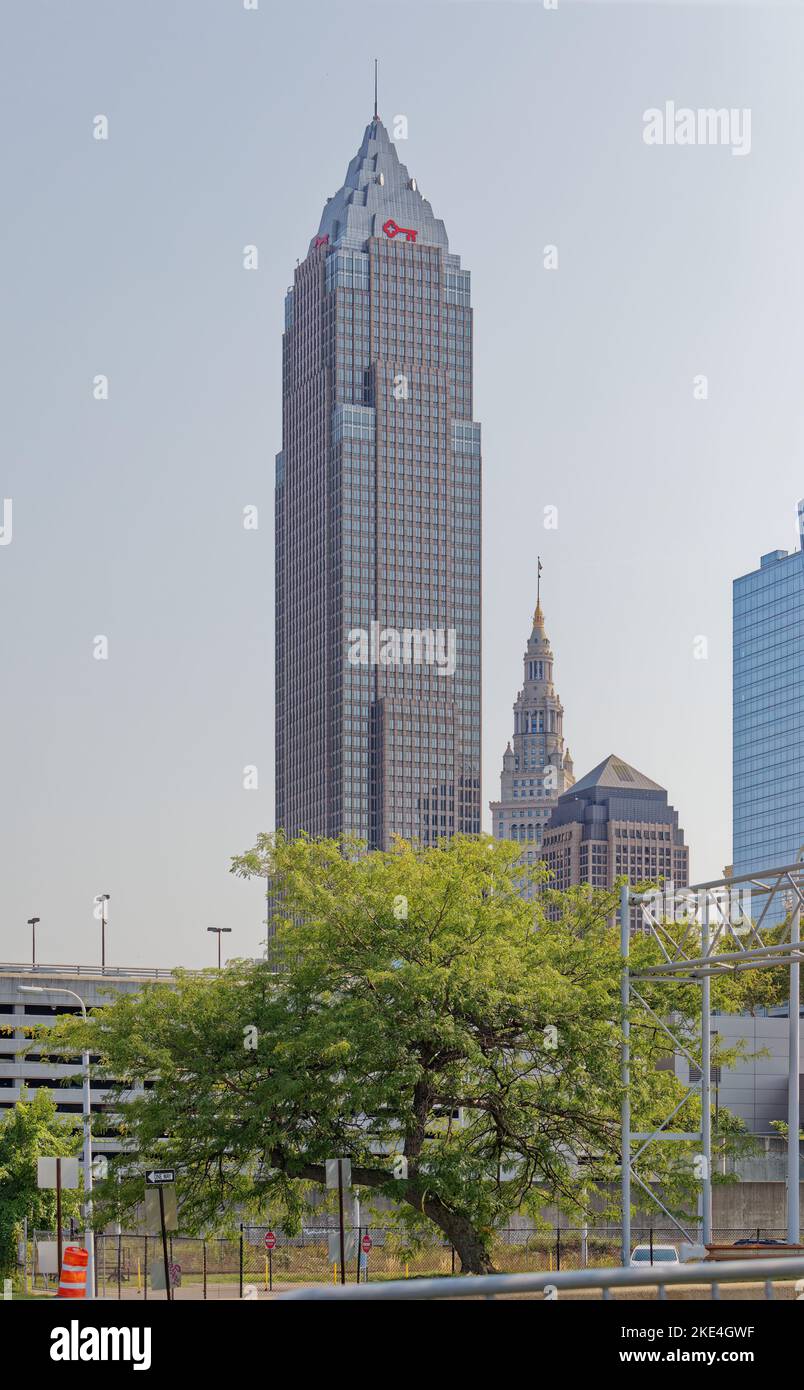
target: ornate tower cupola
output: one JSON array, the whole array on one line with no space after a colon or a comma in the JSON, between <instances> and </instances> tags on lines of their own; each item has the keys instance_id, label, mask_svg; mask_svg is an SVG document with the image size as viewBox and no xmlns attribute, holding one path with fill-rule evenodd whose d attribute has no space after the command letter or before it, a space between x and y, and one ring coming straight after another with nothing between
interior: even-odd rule
<instances>
[{"instance_id":1,"label":"ornate tower cupola","mask_svg":"<svg viewBox=\"0 0 804 1390\"><path fill-rule=\"evenodd\" d=\"M564 710L554 685L554 657L546 631L540 596L541 561L538 561L537 600L531 631L524 654L522 687L514 704L514 731L503 758L500 799L490 804L494 838L514 840L523 844L523 863L539 862L543 829L560 795L574 784L572 759L564 744L563 723Z\"/></svg>"}]
</instances>

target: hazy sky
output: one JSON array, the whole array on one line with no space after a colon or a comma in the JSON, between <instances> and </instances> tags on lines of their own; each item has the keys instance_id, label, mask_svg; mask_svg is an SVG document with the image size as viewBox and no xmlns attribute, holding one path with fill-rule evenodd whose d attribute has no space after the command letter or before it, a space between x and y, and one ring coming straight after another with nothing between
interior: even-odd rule
<instances>
[{"instance_id":1,"label":"hazy sky","mask_svg":"<svg viewBox=\"0 0 804 1390\"><path fill-rule=\"evenodd\" d=\"M614 751L668 788L688 837L694 878L715 877L730 857L730 582L772 548L794 546L795 501L803 494L804 37L801 6L717 4L497 3L264 0L251 12L238 0L6 0L0 78L3 129L2 496L13 498L13 541L0 549L3 638L0 959L28 958L28 917L38 914L40 960L93 962L99 950L92 895L110 892L109 962L116 964L212 963L211 925L230 925L229 954L257 954L264 934L262 890L228 875L229 858L273 825L273 458L281 443L280 360L283 293L371 118L373 56L381 57L380 115L409 119L400 152L473 276L476 402L484 443L484 805L495 796L535 598L536 553L544 558L543 599L577 775ZM751 109L751 154L719 147L645 145L642 112L673 100L677 107ZM244 245L259 246L259 270L243 271ZM558 246L559 270L542 268L546 244ZM93 379L108 376L109 400L93 399ZM259 530L242 528L247 505L259 507ZM243 789L244 766L258 767L259 789ZM95 116L108 117L108 141L92 138ZM694 399L694 377L708 377L708 400ZM108 638L108 660L93 659L95 637ZM558 507L558 529L543 529L547 506Z\"/></svg>"}]
</instances>

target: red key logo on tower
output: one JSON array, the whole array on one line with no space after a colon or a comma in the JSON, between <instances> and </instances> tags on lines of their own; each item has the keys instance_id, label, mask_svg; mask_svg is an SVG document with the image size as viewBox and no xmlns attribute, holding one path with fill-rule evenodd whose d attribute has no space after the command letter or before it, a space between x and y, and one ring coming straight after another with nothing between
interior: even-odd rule
<instances>
[{"instance_id":1,"label":"red key logo on tower","mask_svg":"<svg viewBox=\"0 0 804 1390\"><path fill-rule=\"evenodd\" d=\"M393 239L402 234L408 242L415 242L417 238L417 230L405 228L398 225L393 219L389 218L383 225L383 230L388 239Z\"/></svg>"}]
</instances>

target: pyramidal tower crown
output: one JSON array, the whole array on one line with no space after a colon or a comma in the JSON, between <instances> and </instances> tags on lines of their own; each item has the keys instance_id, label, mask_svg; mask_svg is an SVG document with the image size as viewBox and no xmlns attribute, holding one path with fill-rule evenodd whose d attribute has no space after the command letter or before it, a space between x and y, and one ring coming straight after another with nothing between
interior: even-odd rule
<instances>
[{"instance_id":1,"label":"pyramidal tower crown","mask_svg":"<svg viewBox=\"0 0 804 1390\"><path fill-rule=\"evenodd\" d=\"M434 216L430 203L421 193L416 182L398 156L396 146L379 117L375 116L366 128L359 150L349 164L343 185L327 202L323 211L317 235L311 240L310 249L326 241L329 245L362 248L371 237L383 235L442 247L448 252L449 244L444 222Z\"/></svg>"}]
</instances>

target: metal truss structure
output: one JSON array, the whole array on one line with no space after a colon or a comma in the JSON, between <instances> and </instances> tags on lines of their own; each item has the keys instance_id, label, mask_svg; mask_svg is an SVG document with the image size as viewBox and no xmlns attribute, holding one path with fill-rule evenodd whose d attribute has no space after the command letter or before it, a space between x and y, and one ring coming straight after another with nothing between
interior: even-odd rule
<instances>
[{"instance_id":1,"label":"metal truss structure","mask_svg":"<svg viewBox=\"0 0 804 1390\"><path fill-rule=\"evenodd\" d=\"M711 982L712 976L782 966L789 967L787 1194L787 1239L799 1243L799 1100L801 909L804 902L804 861L747 875L725 878L684 889L635 893L626 883L621 890L620 917L622 969L621 992L622 1027L621 1076L624 1088L621 1111L622 1265L629 1266L631 1250L631 1194L632 1180L656 1204L689 1242L694 1239L635 1170L635 1164L652 1143L666 1141L700 1141L699 1242L711 1242L712 1218L711 1022ZM662 1125L649 1134L631 1131L629 1010L633 1001L646 1010L677 1051L698 1070L699 1064L666 1020L648 1006L639 989L643 981L700 984L701 993L700 1022L701 1048L700 1075ZM634 972L629 965L633 909L641 914L642 926L659 946L663 962ZM701 1131L672 1131L670 1122L696 1092L701 1096ZM695 923L694 942L690 943L689 923ZM780 940L769 943L772 928L774 936L781 929ZM762 905L755 918L753 909L756 899ZM676 927L680 909L684 930Z\"/></svg>"}]
</instances>

